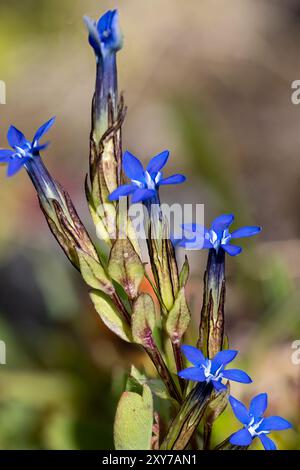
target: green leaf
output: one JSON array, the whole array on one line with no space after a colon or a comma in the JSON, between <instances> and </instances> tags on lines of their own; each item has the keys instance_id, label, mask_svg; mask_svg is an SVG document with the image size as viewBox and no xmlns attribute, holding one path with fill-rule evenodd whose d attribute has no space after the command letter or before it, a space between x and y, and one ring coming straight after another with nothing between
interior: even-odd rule
<instances>
[{"instance_id":1,"label":"green leaf","mask_svg":"<svg viewBox=\"0 0 300 470\"><path fill-rule=\"evenodd\" d=\"M77 252L79 260L80 270L83 278L88 285L94 289L100 290L104 292L109 295L112 295L115 291L112 283L110 279L106 273L102 265L98 262L91 256L85 252L77 248Z\"/></svg>"},{"instance_id":2,"label":"green leaf","mask_svg":"<svg viewBox=\"0 0 300 470\"><path fill-rule=\"evenodd\" d=\"M112 301L107 295L100 291L95 290L90 293L91 299L96 309L105 325L113 332L121 338L126 341L131 342L132 340L130 328L125 320L122 315Z\"/></svg>"},{"instance_id":3,"label":"green leaf","mask_svg":"<svg viewBox=\"0 0 300 470\"><path fill-rule=\"evenodd\" d=\"M173 344L179 343L183 335L187 329L190 321L190 313L186 301L184 287L179 292L177 297L172 308L169 313L166 322L166 330Z\"/></svg>"},{"instance_id":4,"label":"green leaf","mask_svg":"<svg viewBox=\"0 0 300 470\"><path fill-rule=\"evenodd\" d=\"M144 266L134 249L132 243L127 239L117 239L111 251L108 268L110 276L122 286L130 299L134 299L137 297L140 284L144 276Z\"/></svg>"},{"instance_id":5,"label":"green leaf","mask_svg":"<svg viewBox=\"0 0 300 470\"><path fill-rule=\"evenodd\" d=\"M154 303L151 296L142 292L136 300L133 306L132 323L132 334L134 342L142 345L147 348L152 347L153 340L152 335L155 325L156 319L156 315Z\"/></svg>"},{"instance_id":6,"label":"green leaf","mask_svg":"<svg viewBox=\"0 0 300 470\"><path fill-rule=\"evenodd\" d=\"M189 274L189 265L187 256L185 256L185 261L182 267L179 278L180 288L185 287L186 284L188 280Z\"/></svg>"},{"instance_id":7,"label":"green leaf","mask_svg":"<svg viewBox=\"0 0 300 470\"><path fill-rule=\"evenodd\" d=\"M142 389L142 394L134 393L136 392L125 391L122 395L117 408L114 426L114 441L116 450L150 450L151 446L153 419L153 401L150 389L147 385L144 385Z\"/></svg>"}]
</instances>

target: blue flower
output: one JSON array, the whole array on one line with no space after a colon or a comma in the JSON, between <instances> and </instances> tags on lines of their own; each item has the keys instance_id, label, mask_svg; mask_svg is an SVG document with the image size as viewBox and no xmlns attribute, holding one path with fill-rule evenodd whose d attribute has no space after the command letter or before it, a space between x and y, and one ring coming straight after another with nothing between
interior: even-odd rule
<instances>
[{"instance_id":1,"label":"blue flower","mask_svg":"<svg viewBox=\"0 0 300 470\"><path fill-rule=\"evenodd\" d=\"M56 118L52 118L40 127L35 134L32 141L28 141L22 132L17 129L13 126L10 126L7 136L8 141L13 150L0 150L0 163L7 163L8 166L7 171L7 176L14 176L24 165L27 169L34 158L39 158L39 152L47 147L50 143L40 144L39 141L44 135L50 129Z\"/></svg>"},{"instance_id":2,"label":"blue flower","mask_svg":"<svg viewBox=\"0 0 300 470\"><path fill-rule=\"evenodd\" d=\"M224 249L230 256L235 256L241 253L242 249L241 247L230 244L233 239L248 237L258 234L261 230L261 227L257 226L245 226L230 233L229 228L234 220L234 215L230 214L226 214L218 217L214 220L210 229L207 229L201 225L193 224L185 224L182 226L185 233L189 235L188 237L184 236L176 245L189 249L214 249L218 252L220 248Z\"/></svg>"},{"instance_id":3,"label":"blue flower","mask_svg":"<svg viewBox=\"0 0 300 470\"><path fill-rule=\"evenodd\" d=\"M237 419L242 423L244 428L230 436L230 442L235 445L242 446L249 446L253 440L257 437L260 439L265 450L276 450L276 444L267 436L271 431L284 430L292 427L291 423L281 417L277 416L263 417L268 405L268 398L266 393L263 393L256 396L251 400L249 410L246 407L243 403L231 396L229 399L232 409Z\"/></svg>"},{"instance_id":4,"label":"blue flower","mask_svg":"<svg viewBox=\"0 0 300 470\"><path fill-rule=\"evenodd\" d=\"M217 353L213 359L205 358L202 352L193 346L183 345L181 348L186 357L194 366L183 370L178 373L179 377L189 380L200 382L211 382L214 387L218 391L222 391L228 389L222 382L223 379L231 380L243 383L251 383L252 381L250 377L243 371L238 369L232 369L224 370L228 363L232 362L238 353L238 351L232 350L224 350Z\"/></svg>"},{"instance_id":5,"label":"blue flower","mask_svg":"<svg viewBox=\"0 0 300 470\"><path fill-rule=\"evenodd\" d=\"M119 25L119 16L117 10L109 10L102 16L100 18L97 22L87 16L83 17L89 32L89 41L95 52L96 56L103 57L108 53L112 52L116 52L122 48L122 36Z\"/></svg>"},{"instance_id":6,"label":"blue flower","mask_svg":"<svg viewBox=\"0 0 300 470\"><path fill-rule=\"evenodd\" d=\"M123 168L126 175L131 181L131 183L120 186L109 195L109 200L117 200L122 196L132 195L132 202L135 203L156 197L159 186L171 184L180 184L186 180L185 176L180 174L176 174L166 178L163 178L162 168L166 165L169 155L169 151L164 151L152 158L144 171L142 163L133 155L127 151L124 155L123 160Z\"/></svg>"}]
</instances>

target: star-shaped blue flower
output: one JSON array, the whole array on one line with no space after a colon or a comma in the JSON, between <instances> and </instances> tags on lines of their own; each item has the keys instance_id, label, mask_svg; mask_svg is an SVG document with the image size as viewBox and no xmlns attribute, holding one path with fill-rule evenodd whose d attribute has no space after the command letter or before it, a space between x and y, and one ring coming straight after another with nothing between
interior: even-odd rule
<instances>
[{"instance_id":1,"label":"star-shaped blue flower","mask_svg":"<svg viewBox=\"0 0 300 470\"><path fill-rule=\"evenodd\" d=\"M95 52L96 56L100 56L104 57L107 53L112 52L116 52L122 48L122 36L119 25L119 16L117 10L109 10L102 16L100 18L97 22L87 16L83 17L89 32L89 41Z\"/></svg>"},{"instance_id":2,"label":"star-shaped blue flower","mask_svg":"<svg viewBox=\"0 0 300 470\"><path fill-rule=\"evenodd\" d=\"M206 358L200 350L192 346L184 345L181 348L186 357L194 366L183 370L178 373L179 377L189 380L200 382L211 382L214 388L218 391L226 390L228 388L222 382L223 379L233 380L234 381L244 383L251 383L252 381L250 377L244 371L237 369L231 369L225 370L226 366L235 358L239 351L231 350L224 350L217 353L213 359Z\"/></svg>"},{"instance_id":3,"label":"star-shaped blue flower","mask_svg":"<svg viewBox=\"0 0 300 470\"><path fill-rule=\"evenodd\" d=\"M56 118L52 118L40 127L36 132L32 141L28 141L22 132L13 126L10 126L7 136L8 141L13 150L7 149L0 149L0 163L7 163L8 166L7 171L7 176L12 176L18 172L22 167L27 165L34 158L39 156L39 152L47 147L50 143L40 144L39 141L44 135L50 129Z\"/></svg>"},{"instance_id":4,"label":"star-shaped blue flower","mask_svg":"<svg viewBox=\"0 0 300 470\"><path fill-rule=\"evenodd\" d=\"M232 409L237 419L242 423L244 428L230 436L230 442L235 445L242 446L249 446L253 440L257 437L260 439L265 450L276 450L276 444L267 436L271 431L284 430L292 427L291 423L281 417L277 416L263 417L268 405L268 398L266 393L263 393L256 396L251 400L249 410L246 407L243 403L231 396L229 399Z\"/></svg>"},{"instance_id":5,"label":"star-shaped blue flower","mask_svg":"<svg viewBox=\"0 0 300 470\"><path fill-rule=\"evenodd\" d=\"M109 200L117 200L122 196L132 195L132 202L135 203L156 197L159 186L163 185L183 183L186 179L184 175L176 174L166 178L163 178L162 168L166 165L169 155L169 151L166 150L155 156L151 159L145 171L142 164L134 155L127 151L123 157L123 168L126 175L131 181L131 183L120 186L109 195Z\"/></svg>"},{"instance_id":6,"label":"star-shaped blue flower","mask_svg":"<svg viewBox=\"0 0 300 470\"><path fill-rule=\"evenodd\" d=\"M185 224L182 226L184 233L190 236L185 236L178 242L175 241L176 245L188 249L214 249L217 251L221 248L225 250L230 256L235 256L241 253L242 249L241 247L231 244L232 240L240 238L249 237L257 234L261 231L261 227L257 226L246 226L238 229L230 233L229 228L234 220L234 214L225 214L216 218L213 222L210 229L209 229L197 224Z\"/></svg>"}]
</instances>

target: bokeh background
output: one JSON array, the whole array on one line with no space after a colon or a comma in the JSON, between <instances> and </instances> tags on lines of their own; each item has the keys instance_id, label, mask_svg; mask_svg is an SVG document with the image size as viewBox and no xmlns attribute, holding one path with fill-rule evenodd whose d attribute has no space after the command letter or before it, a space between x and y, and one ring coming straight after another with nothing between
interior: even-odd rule
<instances>
[{"instance_id":1,"label":"bokeh background","mask_svg":"<svg viewBox=\"0 0 300 470\"><path fill-rule=\"evenodd\" d=\"M97 17L109 8L119 7L125 47L118 55L119 79L129 109L124 129L124 147L144 160L167 147L172 152L168 170L186 173L189 182L179 188L164 190L162 197L169 202L204 203L206 224L221 212L235 212L237 225L255 223L263 226L263 233L254 240L246 240L244 254L228 262L227 327L232 348L242 350L237 365L246 368L255 381L248 387L232 387L234 395L246 401L254 394L265 391L270 394L270 413L285 416L296 427L275 437L281 449L300 449L300 365L292 365L292 342L300 338L300 228L299 207L300 185L300 108L291 103L291 82L300 78L300 6L298 0L144 0L101 1L94 0L0 0L0 78L7 84L7 105L0 105L0 147L6 147L6 130L12 122L30 137L40 124L56 114L57 122L51 133L51 146L44 156L49 169L71 194L81 216L95 236L84 197L83 182L87 169L91 98L94 84L94 58L82 20L84 14ZM69 449L111 449L114 411L132 362L153 374L153 370L140 350L115 338L102 324L90 304L86 287L67 261L49 232L26 173L22 172L12 179L6 179L5 169L1 167L0 201L0 339L7 343L7 365L0 365L0 448ZM194 252L190 259L192 271L189 293L195 328L199 318L205 252ZM238 423L226 412L215 425L214 440L219 441L238 428Z\"/></svg>"}]
</instances>

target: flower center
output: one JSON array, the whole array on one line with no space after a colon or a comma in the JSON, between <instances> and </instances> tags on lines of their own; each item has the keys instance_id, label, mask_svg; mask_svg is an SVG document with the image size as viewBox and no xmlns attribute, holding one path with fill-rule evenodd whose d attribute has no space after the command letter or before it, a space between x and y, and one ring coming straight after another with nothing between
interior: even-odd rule
<instances>
[{"instance_id":1,"label":"flower center","mask_svg":"<svg viewBox=\"0 0 300 470\"><path fill-rule=\"evenodd\" d=\"M253 416L250 422L246 427L252 437L258 436L262 434L267 434L270 432L266 431L257 431L257 430L263 421L264 420L263 418L257 422L255 422L255 418Z\"/></svg>"},{"instance_id":2,"label":"flower center","mask_svg":"<svg viewBox=\"0 0 300 470\"><path fill-rule=\"evenodd\" d=\"M217 252L221 245L226 245L229 241L231 238L231 236L228 230L229 229L227 229L223 231L219 234L215 231L212 228L207 234L206 232L205 238L210 241L210 242L213 246L213 247Z\"/></svg>"},{"instance_id":3,"label":"flower center","mask_svg":"<svg viewBox=\"0 0 300 470\"><path fill-rule=\"evenodd\" d=\"M212 362L211 360L207 360L206 364L202 366L207 383L208 382L212 380L219 381L222 379L223 375L221 372L223 368L222 364L219 368L218 368L216 372L214 373L211 372Z\"/></svg>"}]
</instances>

